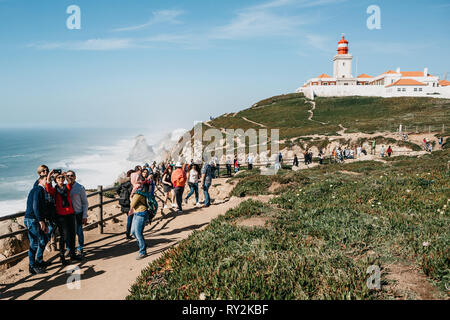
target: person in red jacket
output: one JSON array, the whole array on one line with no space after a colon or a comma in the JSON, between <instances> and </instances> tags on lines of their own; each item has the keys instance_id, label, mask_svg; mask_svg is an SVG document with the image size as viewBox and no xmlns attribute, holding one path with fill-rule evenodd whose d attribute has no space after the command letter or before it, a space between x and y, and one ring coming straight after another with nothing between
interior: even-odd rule
<instances>
[{"instance_id":1,"label":"person in red jacket","mask_svg":"<svg viewBox=\"0 0 450 320\"><path fill-rule=\"evenodd\" d=\"M55 187L52 186L51 178L54 173L53 169L48 176L46 187L46 191L52 196L55 201L56 209L56 223L60 233L60 256L62 264L65 265L69 263L65 259L65 244L68 243L70 260L76 261L80 261L81 257L75 254L75 214L70 197L71 185L65 183L66 178L65 173L60 171L54 175L56 183Z\"/></svg>"},{"instance_id":2,"label":"person in red jacket","mask_svg":"<svg viewBox=\"0 0 450 320\"><path fill-rule=\"evenodd\" d=\"M390 157L393 152L392 148L391 147L390 145L387 150L388 157Z\"/></svg>"},{"instance_id":3,"label":"person in red jacket","mask_svg":"<svg viewBox=\"0 0 450 320\"><path fill-rule=\"evenodd\" d=\"M175 195L178 208L178 213L182 213L182 206L183 194L187 178L186 172L185 172L184 168L180 162L177 162L176 166L176 170L174 170L171 177L171 181L174 188Z\"/></svg>"}]
</instances>

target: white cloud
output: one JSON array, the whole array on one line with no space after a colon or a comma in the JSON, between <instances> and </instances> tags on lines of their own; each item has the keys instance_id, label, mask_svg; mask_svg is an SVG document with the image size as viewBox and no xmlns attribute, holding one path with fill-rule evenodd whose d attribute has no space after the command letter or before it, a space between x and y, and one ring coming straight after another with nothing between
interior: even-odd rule
<instances>
[{"instance_id":1,"label":"white cloud","mask_svg":"<svg viewBox=\"0 0 450 320\"><path fill-rule=\"evenodd\" d=\"M117 32L126 31L131 31L140 30L152 25L163 23L178 24L182 23L176 18L185 12L184 11L178 10L161 10L153 12L153 15L146 23L138 25L127 27L114 29L113 31Z\"/></svg>"},{"instance_id":2,"label":"white cloud","mask_svg":"<svg viewBox=\"0 0 450 320\"><path fill-rule=\"evenodd\" d=\"M42 50L51 50L56 49L82 51L102 51L124 49L138 46L137 40L120 38L118 39L90 39L85 41L69 42L56 42L52 43L46 42L34 43L27 46L35 48Z\"/></svg>"},{"instance_id":3,"label":"white cloud","mask_svg":"<svg viewBox=\"0 0 450 320\"><path fill-rule=\"evenodd\" d=\"M157 34L152 36L135 39L125 38L116 38L94 39L72 43L65 42L59 43L37 43L28 46L44 50L60 49L71 50L114 50L139 47L147 47L153 43L163 43L181 46L186 49L197 49L207 46L217 40L230 40L249 39L269 37L282 37L296 39L305 39L308 44L322 51L330 52L326 45L328 39L316 34L309 33L302 27L319 22L318 18L310 12L299 15L292 14L293 8L308 8L344 2L348 0L274 0L259 5L246 7L238 10L233 18L226 24L213 27L208 30L199 32L189 31L167 34ZM162 10L153 12L153 17L144 24L112 30L117 32L124 31L140 30L154 24L165 23L177 24L181 23L177 18L185 12L181 10Z\"/></svg>"}]
</instances>

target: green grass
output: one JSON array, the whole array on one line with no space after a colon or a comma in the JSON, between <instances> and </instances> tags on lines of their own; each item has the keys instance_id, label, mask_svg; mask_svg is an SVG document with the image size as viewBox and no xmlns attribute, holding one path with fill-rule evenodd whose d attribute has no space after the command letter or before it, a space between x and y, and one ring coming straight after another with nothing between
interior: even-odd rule
<instances>
[{"instance_id":1,"label":"green grass","mask_svg":"<svg viewBox=\"0 0 450 320\"><path fill-rule=\"evenodd\" d=\"M285 187L267 204L249 200L216 219L203 231L196 231L177 247L168 251L159 259L149 265L131 287L128 299L198 299L203 292L207 299L394 299L393 293L385 289L378 291L369 290L366 285L368 266L375 264L384 269L389 263L405 263L419 267L444 297L450 278L450 218L449 214L450 174L446 162L450 160L450 151L439 151L422 157L397 157L385 163L371 161L329 165L296 172L282 170L275 176L261 176L255 171L240 177L233 193L237 195L268 194L267 187L276 182ZM264 228L250 228L237 226L236 220L256 216L266 217L269 221ZM339 172L343 170L360 174L356 176ZM383 289L389 282L382 276Z\"/></svg>"}]
</instances>

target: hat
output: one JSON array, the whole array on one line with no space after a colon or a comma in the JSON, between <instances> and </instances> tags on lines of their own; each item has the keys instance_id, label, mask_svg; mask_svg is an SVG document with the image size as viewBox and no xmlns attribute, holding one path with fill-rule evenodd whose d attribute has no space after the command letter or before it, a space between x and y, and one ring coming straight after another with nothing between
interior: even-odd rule
<instances>
[{"instance_id":1,"label":"hat","mask_svg":"<svg viewBox=\"0 0 450 320\"><path fill-rule=\"evenodd\" d=\"M183 167L182 166L181 162L178 161L175 166L175 167L179 168Z\"/></svg>"}]
</instances>

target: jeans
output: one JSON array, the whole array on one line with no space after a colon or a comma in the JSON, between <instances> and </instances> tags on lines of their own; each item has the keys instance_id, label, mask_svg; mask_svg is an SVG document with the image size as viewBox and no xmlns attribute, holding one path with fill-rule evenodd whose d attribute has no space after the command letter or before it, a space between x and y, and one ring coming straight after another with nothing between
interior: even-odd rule
<instances>
[{"instance_id":1,"label":"jeans","mask_svg":"<svg viewBox=\"0 0 450 320\"><path fill-rule=\"evenodd\" d=\"M204 184L203 187L204 191L204 195L205 201L204 199L204 204L208 206L209 204L210 206L210 198L208 190L210 186L210 184Z\"/></svg>"},{"instance_id":2,"label":"jeans","mask_svg":"<svg viewBox=\"0 0 450 320\"><path fill-rule=\"evenodd\" d=\"M184 190L184 187L175 187L174 190L177 204L178 208L178 210L182 211L182 198Z\"/></svg>"},{"instance_id":3,"label":"jeans","mask_svg":"<svg viewBox=\"0 0 450 320\"><path fill-rule=\"evenodd\" d=\"M130 236L132 230L131 230L133 218L134 218L134 215L128 215L127 218L126 235L129 236Z\"/></svg>"},{"instance_id":4,"label":"jeans","mask_svg":"<svg viewBox=\"0 0 450 320\"><path fill-rule=\"evenodd\" d=\"M139 249L139 255L143 255L147 253L146 252L147 246L144 238L143 233L148 217L148 213L144 212L138 212L140 213L135 213L132 215L133 219L132 226L133 224L132 233L132 234L136 239L138 243Z\"/></svg>"},{"instance_id":5,"label":"jeans","mask_svg":"<svg viewBox=\"0 0 450 320\"><path fill-rule=\"evenodd\" d=\"M84 245L84 238L82 221L83 217L83 213L75 213L76 231L76 234L78 238L78 249L81 253L83 251Z\"/></svg>"},{"instance_id":6,"label":"jeans","mask_svg":"<svg viewBox=\"0 0 450 320\"><path fill-rule=\"evenodd\" d=\"M41 245L44 249L50 240L56 227L56 226L54 222L50 222L49 224L48 222L48 232L47 234L43 233L43 237L40 240L40 247ZM43 261L43 256L38 250L38 253L36 259L38 263L42 263Z\"/></svg>"},{"instance_id":7,"label":"jeans","mask_svg":"<svg viewBox=\"0 0 450 320\"><path fill-rule=\"evenodd\" d=\"M57 215L56 221L60 234L60 255L63 260L65 251L65 244L67 243L69 250L70 257L75 256L75 214L70 214L68 215Z\"/></svg>"},{"instance_id":8,"label":"jeans","mask_svg":"<svg viewBox=\"0 0 450 320\"><path fill-rule=\"evenodd\" d=\"M199 200L198 183L189 183L190 191L186 197L185 200L189 199L191 195L195 192L196 203L200 202L199 201Z\"/></svg>"},{"instance_id":9,"label":"jeans","mask_svg":"<svg viewBox=\"0 0 450 320\"><path fill-rule=\"evenodd\" d=\"M28 237L30 242L29 249L29 267L32 268L36 267L36 262L42 262L43 253L46 246L42 246L43 242L44 234L40 228L39 222L35 219L25 218L24 223L28 231Z\"/></svg>"}]
</instances>

